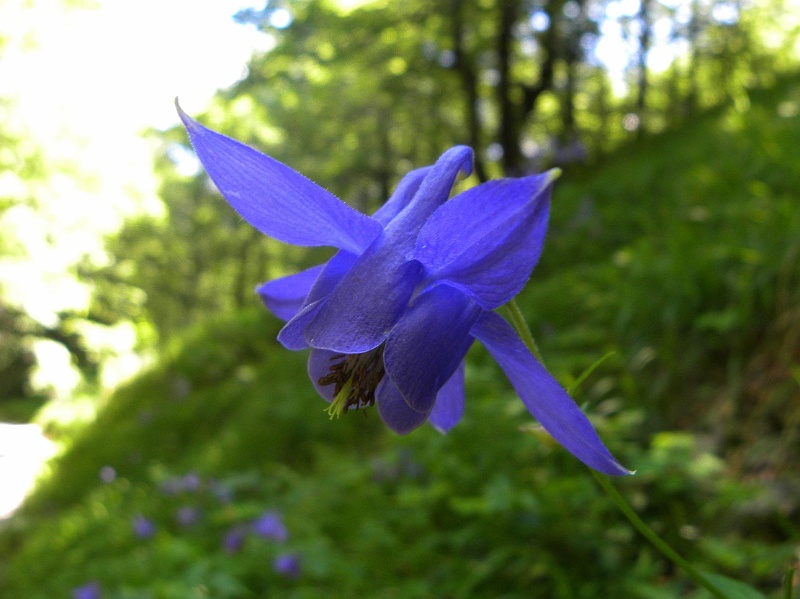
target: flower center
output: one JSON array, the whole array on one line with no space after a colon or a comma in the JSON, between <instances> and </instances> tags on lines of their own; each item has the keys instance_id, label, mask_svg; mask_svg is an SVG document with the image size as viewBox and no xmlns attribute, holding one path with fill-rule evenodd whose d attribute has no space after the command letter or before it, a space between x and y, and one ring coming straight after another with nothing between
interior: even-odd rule
<instances>
[{"instance_id":1,"label":"flower center","mask_svg":"<svg viewBox=\"0 0 800 599\"><path fill-rule=\"evenodd\" d=\"M331 358L330 372L318 380L319 385L323 386L334 385L334 399L326 410L332 418L347 412L351 408L357 409L375 405L375 390L385 374L383 359L383 345L364 353L347 355L337 354Z\"/></svg>"}]
</instances>

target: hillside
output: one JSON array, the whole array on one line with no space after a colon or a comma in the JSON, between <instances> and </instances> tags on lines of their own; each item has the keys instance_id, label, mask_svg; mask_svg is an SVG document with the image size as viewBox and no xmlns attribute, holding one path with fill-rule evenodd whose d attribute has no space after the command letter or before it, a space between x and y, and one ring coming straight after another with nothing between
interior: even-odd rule
<instances>
[{"instance_id":1,"label":"hillside","mask_svg":"<svg viewBox=\"0 0 800 599\"><path fill-rule=\"evenodd\" d=\"M157 365L118 390L101 409L96 421L81 432L23 511L0 530L0 589L3 597L53 598L95 581L108 597L445 597L703 597L628 528L579 463L536 431L526 435L531 420L500 371L481 347L471 350L467 373L467 415L447 437L427 426L402 439L386 431L375 414L351 414L330 422L305 373L305 355L284 351L274 340L280 323L258 307L250 311L214 317L184 335ZM566 387L601 356L614 352L575 393L610 447L638 475L617 483L644 517L692 560L775 593L798 540L800 427L800 150L800 80L750 94L749 101L699 116L678 129L632 143L596 165L567 167L555 190L551 229L540 265L519 300L553 373ZM258 528L265 515L279 513L289 539ZM303 564L298 576L272 561L289 554Z\"/></svg>"}]
</instances>

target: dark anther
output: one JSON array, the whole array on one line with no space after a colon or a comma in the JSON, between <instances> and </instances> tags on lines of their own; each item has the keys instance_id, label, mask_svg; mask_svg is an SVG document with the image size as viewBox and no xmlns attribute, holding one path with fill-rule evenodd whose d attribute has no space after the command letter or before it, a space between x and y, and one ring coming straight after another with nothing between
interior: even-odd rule
<instances>
[{"instance_id":1,"label":"dark anther","mask_svg":"<svg viewBox=\"0 0 800 599\"><path fill-rule=\"evenodd\" d=\"M342 413L346 413L350 408L361 408L374 405L376 388L384 376L385 372L383 361L383 344L377 348L364 353L347 355L337 354L331 358L330 372L318 380L320 386L334 385L334 392L335 402L342 402L340 409ZM339 394L349 386L347 396L340 399Z\"/></svg>"}]
</instances>

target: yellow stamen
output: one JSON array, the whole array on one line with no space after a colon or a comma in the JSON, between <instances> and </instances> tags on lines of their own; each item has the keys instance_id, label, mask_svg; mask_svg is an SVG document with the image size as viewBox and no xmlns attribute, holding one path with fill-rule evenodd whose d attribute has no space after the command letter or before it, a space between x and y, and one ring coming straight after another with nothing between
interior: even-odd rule
<instances>
[{"instance_id":1,"label":"yellow stamen","mask_svg":"<svg viewBox=\"0 0 800 599\"><path fill-rule=\"evenodd\" d=\"M328 413L331 420L335 417L339 417L348 410L348 402L353 385L351 379L348 379L345 384L330 404L325 410Z\"/></svg>"}]
</instances>

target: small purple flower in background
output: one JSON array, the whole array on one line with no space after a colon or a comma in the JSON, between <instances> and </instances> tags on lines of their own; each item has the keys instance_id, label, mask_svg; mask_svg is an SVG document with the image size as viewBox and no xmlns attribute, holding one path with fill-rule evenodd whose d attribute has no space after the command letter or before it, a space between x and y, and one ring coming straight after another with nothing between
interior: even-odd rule
<instances>
[{"instance_id":1,"label":"small purple flower in background","mask_svg":"<svg viewBox=\"0 0 800 599\"><path fill-rule=\"evenodd\" d=\"M386 482L393 482L398 480L400 476L400 469L397 464L384 458L374 458L371 463L372 469L372 480L377 483Z\"/></svg>"},{"instance_id":2,"label":"small purple flower in background","mask_svg":"<svg viewBox=\"0 0 800 599\"><path fill-rule=\"evenodd\" d=\"M232 489L226 485L215 480L210 480L210 489L215 498L221 503L225 504L233 501L234 493Z\"/></svg>"},{"instance_id":3,"label":"small purple flower in background","mask_svg":"<svg viewBox=\"0 0 800 599\"><path fill-rule=\"evenodd\" d=\"M409 448L401 448L398 453L399 453L400 467L408 478L417 478L422 476L424 472L423 467L418 461L414 459L413 454Z\"/></svg>"},{"instance_id":4,"label":"small purple flower in background","mask_svg":"<svg viewBox=\"0 0 800 599\"><path fill-rule=\"evenodd\" d=\"M289 534L279 514L274 512L267 512L255 521L252 526L254 533L264 538L272 539L281 542L288 540Z\"/></svg>"},{"instance_id":5,"label":"small purple flower in background","mask_svg":"<svg viewBox=\"0 0 800 599\"><path fill-rule=\"evenodd\" d=\"M191 383L188 378L184 377L178 377L173 384L173 390L176 400L181 401L185 399L189 394L191 390Z\"/></svg>"},{"instance_id":6,"label":"small purple flower in background","mask_svg":"<svg viewBox=\"0 0 800 599\"><path fill-rule=\"evenodd\" d=\"M412 452L407 448L402 447L398 450L396 459L376 458L372 463L372 479L376 482L395 482L404 476L413 479L421 477L424 473L422 465L414 459Z\"/></svg>"},{"instance_id":7,"label":"small purple flower in background","mask_svg":"<svg viewBox=\"0 0 800 599\"><path fill-rule=\"evenodd\" d=\"M199 509L193 506L184 506L179 508L176 514L176 521L180 526L187 527L194 525L201 519L201 513Z\"/></svg>"},{"instance_id":8,"label":"small purple flower in background","mask_svg":"<svg viewBox=\"0 0 800 599\"><path fill-rule=\"evenodd\" d=\"M277 556L273 562L273 569L277 572L291 579L296 579L300 577L301 573L301 563L299 558L296 554L286 553Z\"/></svg>"},{"instance_id":9,"label":"small purple flower in background","mask_svg":"<svg viewBox=\"0 0 800 599\"><path fill-rule=\"evenodd\" d=\"M168 496L172 496L176 495L182 491L183 487L182 479L178 477L171 477L161 482L160 489L162 493Z\"/></svg>"},{"instance_id":10,"label":"small purple flower in background","mask_svg":"<svg viewBox=\"0 0 800 599\"><path fill-rule=\"evenodd\" d=\"M201 488L202 484L202 479L197 473L191 472L185 475L182 480L182 485L183 489L189 492L196 492Z\"/></svg>"},{"instance_id":11,"label":"small purple flower in background","mask_svg":"<svg viewBox=\"0 0 800 599\"><path fill-rule=\"evenodd\" d=\"M156 527L152 521L141 515L136 515L133 520L133 531L136 536L140 538L145 539L152 537L156 531Z\"/></svg>"},{"instance_id":12,"label":"small purple flower in background","mask_svg":"<svg viewBox=\"0 0 800 599\"><path fill-rule=\"evenodd\" d=\"M72 599L101 599L101 587L99 583L95 581L93 581L79 587L74 588L72 592Z\"/></svg>"},{"instance_id":13,"label":"small purple flower in background","mask_svg":"<svg viewBox=\"0 0 800 599\"><path fill-rule=\"evenodd\" d=\"M99 477L102 482L108 484L114 481L117 477L117 473L115 469L111 466L103 466L99 472Z\"/></svg>"},{"instance_id":14,"label":"small purple flower in background","mask_svg":"<svg viewBox=\"0 0 800 599\"><path fill-rule=\"evenodd\" d=\"M223 550L230 555L236 554L241 548L245 539L245 531L239 526L237 526L227 532L222 542Z\"/></svg>"},{"instance_id":15,"label":"small purple flower in background","mask_svg":"<svg viewBox=\"0 0 800 599\"><path fill-rule=\"evenodd\" d=\"M172 496L184 492L194 493L200 490L203 484L202 478L196 473L191 472L181 476L173 476L163 481L160 486L161 490L164 494Z\"/></svg>"},{"instance_id":16,"label":"small purple flower in background","mask_svg":"<svg viewBox=\"0 0 800 599\"><path fill-rule=\"evenodd\" d=\"M441 432L449 431L462 417L464 406L464 357L475 340L480 340L505 372L527 409L558 442L591 468L611 475L629 474L608 451L585 415L559 384L534 357L508 322L493 311L521 292L539 258L546 233L553 173L496 180L476 186L447 201L458 174L472 172L472 149L460 145L445 152L434 165L408 172L386 203L372 217L360 213L286 165L195 122L177 107L198 157L221 193L246 221L266 235L290 244L305 246L331 246L339 250L328 262L263 285L257 290L267 307L286 322L277 339L289 350L310 349L308 373L319 394L331 403L331 415L375 405L382 419L394 431L404 435L429 420Z\"/></svg>"}]
</instances>

